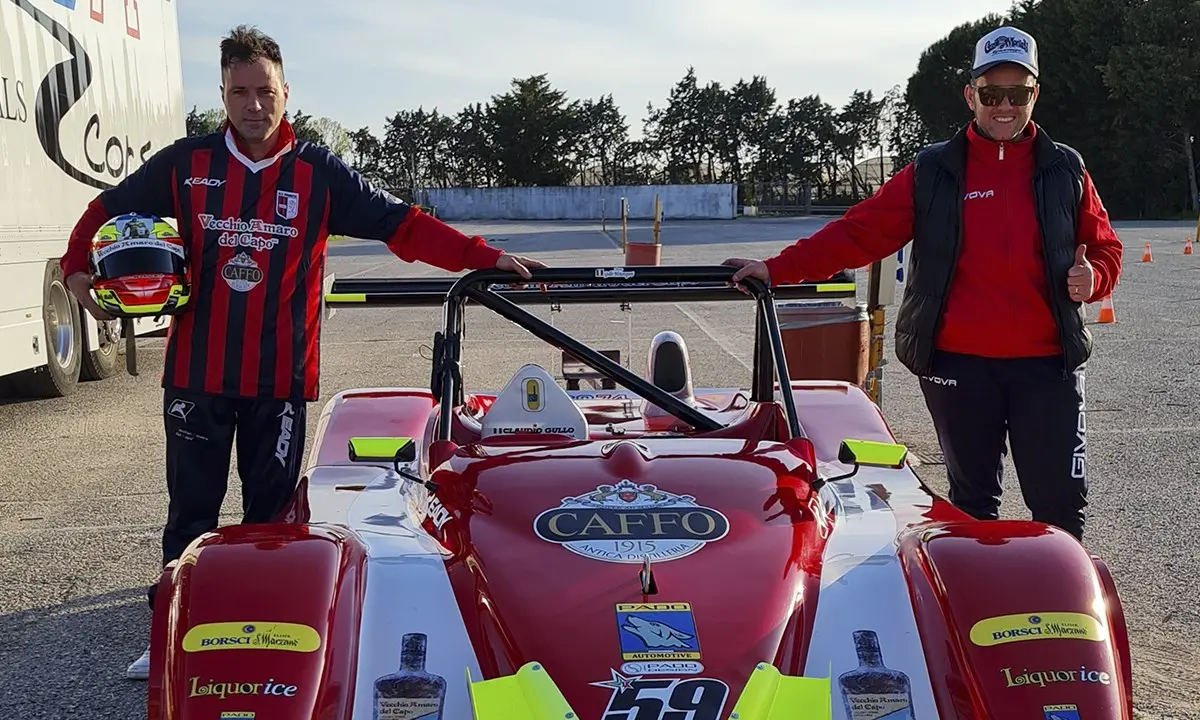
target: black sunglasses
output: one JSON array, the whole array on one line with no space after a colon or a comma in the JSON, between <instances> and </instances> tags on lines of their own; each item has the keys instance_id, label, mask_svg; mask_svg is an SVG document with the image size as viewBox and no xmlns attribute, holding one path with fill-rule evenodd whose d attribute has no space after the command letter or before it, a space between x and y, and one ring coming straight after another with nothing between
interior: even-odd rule
<instances>
[{"instance_id":1,"label":"black sunglasses","mask_svg":"<svg viewBox=\"0 0 1200 720\"><path fill-rule=\"evenodd\" d=\"M999 106L1007 96L1012 106L1025 106L1031 102L1035 90L1034 86L975 86L981 103L986 106Z\"/></svg>"}]
</instances>

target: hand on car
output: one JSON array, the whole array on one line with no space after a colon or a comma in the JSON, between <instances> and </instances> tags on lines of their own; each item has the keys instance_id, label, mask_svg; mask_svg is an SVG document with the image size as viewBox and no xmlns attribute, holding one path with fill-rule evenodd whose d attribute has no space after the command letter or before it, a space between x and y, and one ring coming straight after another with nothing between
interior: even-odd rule
<instances>
[{"instance_id":1,"label":"hand on car","mask_svg":"<svg viewBox=\"0 0 1200 720\"><path fill-rule=\"evenodd\" d=\"M769 286L771 282L770 274L765 262L758 260L739 258L731 258L724 261L722 265L741 268L732 276L732 281L736 283L747 277L753 277L760 280Z\"/></svg>"},{"instance_id":2,"label":"hand on car","mask_svg":"<svg viewBox=\"0 0 1200 720\"><path fill-rule=\"evenodd\" d=\"M498 258L495 268L503 271L516 272L524 279L531 279L530 269L546 268L547 265L535 259L505 253Z\"/></svg>"},{"instance_id":3,"label":"hand on car","mask_svg":"<svg viewBox=\"0 0 1200 720\"><path fill-rule=\"evenodd\" d=\"M67 278L66 283L71 292L92 317L99 321L106 321L116 319L100 307L93 298L91 292L93 280L90 274L78 271Z\"/></svg>"}]
</instances>

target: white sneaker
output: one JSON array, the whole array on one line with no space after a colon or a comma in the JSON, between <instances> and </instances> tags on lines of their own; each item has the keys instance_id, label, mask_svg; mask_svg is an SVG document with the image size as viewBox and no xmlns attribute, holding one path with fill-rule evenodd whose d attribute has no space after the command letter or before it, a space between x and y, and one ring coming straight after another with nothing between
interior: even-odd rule
<instances>
[{"instance_id":1,"label":"white sneaker","mask_svg":"<svg viewBox=\"0 0 1200 720\"><path fill-rule=\"evenodd\" d=\"M127 668L126 677L130 679L143 680L148 680L150 660L150 650L148 647L144 653Z\"/></svg>"}]
</instances>

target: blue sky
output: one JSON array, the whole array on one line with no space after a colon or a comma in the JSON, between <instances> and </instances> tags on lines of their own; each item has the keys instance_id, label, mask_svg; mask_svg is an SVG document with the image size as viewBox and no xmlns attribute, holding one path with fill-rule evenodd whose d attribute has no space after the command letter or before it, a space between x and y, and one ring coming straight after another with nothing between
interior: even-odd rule
<instances>
[{"instance_id":1,"label":"blue sky","mask_svg":"<svg viewBox=\"0 0 1200 720\"><path fill-rule=\"evenodd\" d=\"M639 135L647 101L660 105L691 64L702 83L713 79L729 86L742 76L765 75L780 101L816 92L833 105L842 105L854 89L873 89L878 96L909 78L923 49L961 23L1010 8L1010 0L743 0L612 0L606 3L569 0L182 0L179 8L186 106L219 107L219 40L234 24L254 23L281 43L290 90L289 108L336 119L352 131L365 125L378 132L386 117L400 109L435 108L451 113L507 90L511 79L546 72L553 84L577 99L610 93L626 115L634 135Z\"/></svg>"}]
</instances>

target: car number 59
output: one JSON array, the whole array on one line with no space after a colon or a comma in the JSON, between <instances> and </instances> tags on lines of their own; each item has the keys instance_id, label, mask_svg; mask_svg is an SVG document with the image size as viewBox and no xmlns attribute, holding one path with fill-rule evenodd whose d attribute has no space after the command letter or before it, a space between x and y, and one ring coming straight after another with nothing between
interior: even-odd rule
<instances>
[{"instance_id":1,"label":"car number 59","mask_svg":"<svg viewBox=\"0 0 1200 720\"><path fill-rule=\"evenodd\" d=\"M636 679L628 689L616 689L601 720L719 720L728 695L728 687L719 680L703 678L683 679Z\"/></svg>"}]
</instances>

